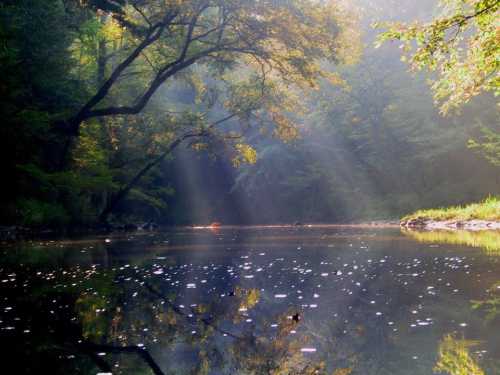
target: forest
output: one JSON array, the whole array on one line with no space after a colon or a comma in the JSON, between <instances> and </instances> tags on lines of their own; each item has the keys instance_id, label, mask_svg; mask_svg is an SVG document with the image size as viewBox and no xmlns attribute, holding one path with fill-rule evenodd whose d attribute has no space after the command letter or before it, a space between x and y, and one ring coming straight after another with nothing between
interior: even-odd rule
<instances>
[{"instance_id":1,"label":"forest","mask_svg":"<svg viewBox=\"0 0 500 375\"><path fill-rule=\"evenodd\" d=\"M0 341L3 370L13 374L152 375L500 375L500 59L500 0L0 0L0 146L3 152L0 209Z\"/></svg>"},{"instance_id":2,"label":"forest","mask_svg":"<svg viewBox=\"0 0 500 375\"><path fill-rule=\"evenodd\" d=\"M166 225L205 225L212 222L231 224L342 223L393 220L418 209L470 203L500 194L500 125L497 99L499 78L498 1L486 0L401 1L389 0L325 1L165 0L5 0L0 5L1 142L4 155L1 225L51 229L84 228L100 225L151 222Z\"/></svg>"}]
</instances>

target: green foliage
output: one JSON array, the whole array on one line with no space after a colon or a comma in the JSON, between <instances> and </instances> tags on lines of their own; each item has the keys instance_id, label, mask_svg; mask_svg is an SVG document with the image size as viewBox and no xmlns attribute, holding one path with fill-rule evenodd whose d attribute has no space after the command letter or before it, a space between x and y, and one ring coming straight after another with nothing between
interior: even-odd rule
<instances>
[{"instance_id":1,"label":"green foliage","mask_svg":"<svg viewBox=\"0 0 500 375\"><path fill-rule=\"evenodd\" d=\"M88 198L94 195L99 195L115 188L110 173L95 174L86 170L49 173L32 164L18 166L20 179L19 183L25 184L23 191L30 192L34 196L41 197L34 200L38 205L29 204L30 209L20 209L17 213L18 220L25 225L59 225L72 223L87 223L93 221L97 213ZM39 215L35 215L37 206L43 211ZM20 200L30 202L32 198L24 198ZM52 204L46 200L53 200ZM59 201L55 200L59 197ZM36 219L32 219L33 215Z\"/></svg>"},{"instance_id":2,"label":"green foliage","mask_svg":"<svg viewBox=\"0 0 500 375\"><path fill-rule=\"evenodd\" d=\"M75 3L56 0L42 1L36 0L4 1L0 6L0 78L0 111L3 121L0 131L0 141L3 152L8 156L5 161L3 179L5 192L0 198L4 208L0 217L0 221L7 223L15 222L18 217L21 223L32 223L37 225L46 220L54 224L68 221L68 207L54 195L47 177L57 160L54 156L62 144L51 132L53 122L64 117L77 107L84 93L81 86L74 78L70 71L74 62L68 51L74 36L74 27L78 22L81 11ZM33 211L38 206L42 212L36 216ZM23 203L22 211L16 204L18 200Z\"/></svg>"},{"instance_id":3,"label":"green foliage","mask_svg":"<svg viewBox=\"0 0 500 375\"><path fill-rule=\"evenodd\" d=\"M47 225L61 227L69 223L70 218L64 207L56 203L53 204L33 199L20 199L17 203L18 212L20 217L20 221L22 225L33 226Z\"/></svg>"},{"instance_id":4,"label":"green foliage","mask_svg":"<svg viewBox=\"0 0 500 375\"><path fill-rule=\"evenodd\" d=\"M468 144L469 148L473 149L477 151L481 154L490 162L494 165L500 167L500 132L482 125L481 130L481 136L476 139L469 140Z\"/></svg>"},{"instance_id":5,"label":"green foliage","mask_svg":"<svg viewBox=\"0 0 500 375\"><path fill-rule=\"evenodd\" d=\"M140 202L158 210L163 209L167 207L166 203L162 200L137 189L132 189L129 196L128 196L127 200L131 200Z\"/></svg>"},{"instance_id":6,"label":"green foliage","mask_svg":"<svg viewBox=\"0 0 500 375\"><path fill-rule=\"evenodd\" d=\"M469 1L455 0L441 0L441 13L431 21L427 23L416 22L410 23L386 23L378 26L388 29L380 35L377 45L388 40L397 40L401 42L401 47L407 54L402 57L403 61L409 60L412 67L417 70L426 69L437 71L438 76L432 86L436 102L440 104L441 113L446 114L452 109L456 109L482 92L491 91L496 95L500 94L499 70L500 66L500 44L498 40L498 25L500 4L499 0L473 0Z\"/></svg>"}]
</instances>

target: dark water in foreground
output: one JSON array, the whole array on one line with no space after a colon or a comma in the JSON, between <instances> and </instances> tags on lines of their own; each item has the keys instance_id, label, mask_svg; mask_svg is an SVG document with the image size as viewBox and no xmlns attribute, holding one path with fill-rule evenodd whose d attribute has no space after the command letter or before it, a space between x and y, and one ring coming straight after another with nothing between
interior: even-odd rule
<instances>
[{"instance_id":1,"label":"dark water in foreground","mask_svg":"<svg viewBox=\"0 0 500 375\"><path fill-rule=\"evenodd\" d=\"M2 348L2 367L12 366L14 373L89 374L105 373L122 374L288 374L450 374L455 375L500 374L500 245L500 232L480 235L487 240L445 240L445 236L404 234L397 229L343 228L339 227L293 228L248 228L223 228L216 233L207 229L182 229L158 233L129 234L115 237L93 237L67 241L43 241L3 244L0 268L0 341Z\"/></svg>"}]
</instances>

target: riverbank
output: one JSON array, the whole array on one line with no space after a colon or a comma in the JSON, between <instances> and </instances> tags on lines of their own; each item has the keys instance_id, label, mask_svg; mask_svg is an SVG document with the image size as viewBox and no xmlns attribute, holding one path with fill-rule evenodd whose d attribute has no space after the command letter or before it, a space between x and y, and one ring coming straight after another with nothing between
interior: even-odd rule
<instances>
[{"instance_id":1,"label":"riverbank","mask_svg":"<svg viewBox=\"0 0 500 375\"><path fill-rule=\"evenodd\" d=\"M55 238L67 236L71 237L85 235L91 235L108 234L114 232L125 232L152 231L158 229L159 225L151 221L142 223L108 224L110 223L101 224L75 225L56 227L44 227L40 226L34 227L11 225L13 226L0 226L0 240L14 240L30 238Z\"/></svg>"},{"instance_id":2,"label":"riverbank","mask_svg":"<svg viewBox=\"0 0 500 375\"><path fill-rule=\"evenodd\" d=\"M452 230L456 229L469 230L500 230L500 197L490 197L481 202L469 204L464 206L458 206L434 209L420 210L401 219L400 226L408 228L412 228L427 229L431 230L438 229Z\"/></svg>"}]
</instances>

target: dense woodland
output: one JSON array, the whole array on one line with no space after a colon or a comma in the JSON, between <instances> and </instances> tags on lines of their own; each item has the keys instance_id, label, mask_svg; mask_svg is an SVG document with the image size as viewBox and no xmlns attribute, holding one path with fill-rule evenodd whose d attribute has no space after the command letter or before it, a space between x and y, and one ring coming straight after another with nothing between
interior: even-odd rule
<instances>
[{"instance_id":1,"label":"dense woodland","mask_svg":"<svg viewBox=\"0 0 500 375\"><path fill-rule=\"evenodd\" d=\"M500 193L500 125L497 106L499 57L498 36L498 0L443 1L440 8L437 1L374 1L122 0L5 0L0 3L0 85L1 139L4 158L1 224L59 228L89 226L98 223L156 222L171 225L204 224L216 221L233 224L313 222L348 222L397 218L415 209L468 202ZM404 22L376 25L375 21Z\"/></svg>"},{"instance_id":2,"label":"dense woodland","mask_svg":"<svg viewBox=\"0 0 500 375\"><path fill-rule=\"evenodd\" d=\"M0 224L0 337L5 368L16 368L15 374L120 374L419 375L426 374L473 375L500 374L500 280L500 105L500 0L0 0L0 146L3 152ZM372 223L376 225L304 225L311 223ZM287 224L247 227L239 224Z\"/></svg>"}]
</instances>

